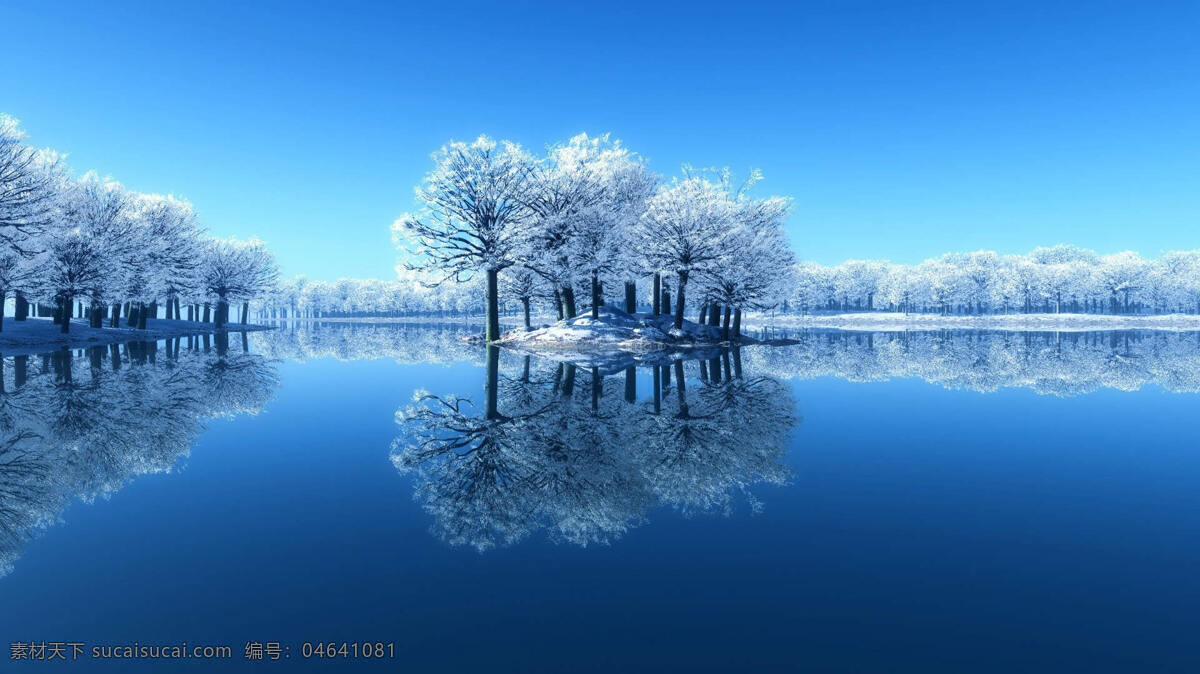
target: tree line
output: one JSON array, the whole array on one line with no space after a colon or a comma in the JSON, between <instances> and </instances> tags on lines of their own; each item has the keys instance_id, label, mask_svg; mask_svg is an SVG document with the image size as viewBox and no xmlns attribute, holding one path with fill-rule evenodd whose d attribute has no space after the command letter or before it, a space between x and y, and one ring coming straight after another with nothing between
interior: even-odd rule
<instances>
[{"instance_id":1,"label":"tree line","mask_svg":"<svg viewBox=\"0 0 1200 674\"><path fill-rule=\"evenodd\" d=\"M230 322L230 307L240 303L240 321L246 323L250 301L266 296L279 278L275 260L262 241L212 238L201 228L192 204L175 196L133 192L114 180L90 172L74 179L59 153L30 146L16 120L0 114L0 331L3 327L5 301L14 296L14 320L23 321L31 315L51 317L64 333L69 331L72 317L86 318L91 328L128 326L145 330L147 318L157 318L163 306L166 319L183 319L208 322L218 329Z\"/></svg>"},{"instance_id":2,"label":"tree line","mask_svg":"<svg viewBox=\"0 0 1200 674\"><path fill-rule=\"evenodd\" d=\"M892 311L951 314L1046 313L1137 314L1200 313L1200 251L1173 251L1151 260L1129 251L1106 255L1069 245L1037 248L1027 255L1001 255L991 251L952 253L914 265L901 265L880 261L854 260L830 267L809 263L797 264L795 292L789 300L792 309L802 312L822 310L853 311Z\"/></svg>"}]
</instances>

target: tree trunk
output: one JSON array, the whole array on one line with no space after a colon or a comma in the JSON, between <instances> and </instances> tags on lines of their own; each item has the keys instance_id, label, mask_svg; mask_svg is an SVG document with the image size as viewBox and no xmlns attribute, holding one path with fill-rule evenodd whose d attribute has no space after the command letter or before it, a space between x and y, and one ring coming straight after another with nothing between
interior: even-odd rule
<instances>
[{"instance_id":1,"label":"tree trunk","mask_svg":"<svg viewBox=\"0 0 1200 674\"><path fill-rule=\"evenodd\" d=\"M734 314L732 332L732 337L734 341L740 341L741 333L741 327L742 311L739 307L734 310Z\"/></svg>"},{"instance_id":2,"label":"tree trunk","mask_svg":"<svg viewBox=\"0 0 1200 674\"><path fill-rule=\"evenodd\" d=\"M661 279L661 275L659 272L655 272L653 276L652 312L655 317L661 314L661 300L662 296Z\"/></svg>"},{"instance_id":3,"label":"tree trunk","mask_svg":"<svg viewBox=\"0 0 1200 674\"><path fill-rule=\"evenodd\" d=\"M228 303L225 292L219 292L217 304L214 313L214 319L213 323L215 328L219 329L224 327L228 318Z\"/></svg>"},{"instance_id":4,"label":"tree trunk","mask_svg":"<svg viewBox=\"0 0 1200 674\"><path fill-rule=\"evenodd\" d=\"M498 308L498 270L494 269L487 270L486 307L486 329L485 338L488 343L499 339L500 335Z\"/></svg>"},{"instance_id":5,"label":"tree trunk","mask_svg":"<svg viewBox=\"0 0 1200 674\"><path fill-rule=\"evenodd\" d=\"M661 299L662 303L661 310L663 315L671 316L672 312L671 292L668 290L663 290Z\"/></svg>"},{"instance_id":6,"label":"tree trunk","mask_svg":"<svg viewBox=\"0 0 1200 674\"><path fill-rule=\"evenodd\" d=\"M563 287L562 291L566 316L567 319L574 319L577 315L577 308L574 290L573 286L568 285Z\"/></svg>"},{"instance_id":7,"label":"tree trunk","mask_svg":"<svg viewBox=\"0 0 1200 674\"><path fill-rule=\"evenodd\" d=\"M727 341L730 337L730 331L731 309L727 304L724 309L722 329L722 339Z\"/></svg>"},{"instance_id":8,"label":"tree trunk","mask_svg":"<svg viewBox=\"0 0 1200 674\"><path fill-rule=\"evenodd\" d=\"M146 330L147 317L149 312L147 304L144 302L138 302L138 313L137 328L140 330Z\"/></svg>"},{"instance_id":9,"label":"tree trunk","mask_svg":"<svg viewBox=\"0 0 1200 674\"><path fill-rule=\"evenodd\" d=\"M112 313L110 319L110 327L115 328L119 327L119 321L121 310L121 304L118 302L114 302L112 306Z\"/></svg>"},{"instance_id":10,"label":"tree trunk","mask_svg":"<svg viewBox=\"0 0 1200 674\"><path fill-rule=\"evenodd\" d=\"M524 327L527 331L531 329L530 306L530 297L523 297L521 300L523 308Z\"/></svg>"},{"instance_id":11,"label":"tree trunk","mask_svg":"<svg viewBox=\"0 0 1200 674\"><path fill-rule=\"evenodd\" d=\"M203 305L203 318L202 322L206 323L210 323L210 303L206 301Z\"/></svg>"},{"instance_id":12,"label":"tree trunk","mask_svg":"<svg viewBox=\"0 0 1200 674\"><path fill-rule=\"evenodd\" d=\"M29 312L29 304L24 295L21 291L17 291L15 295L15 307L14 320L19 321L23 321L27 319Z\"/></svg>"},{"instance_id":13,"label":"tree trunk","mask_svg":"<svg viewBox=\"0 0 1200 674\"><path fill-rule=\"evenodd\" d=\"M60 328L60 332L65 334L69 332L71 309L73 305L73 298L69 295L67 295L62 298L60 314L61 321Z\"/></svg>"},{"instance_id":14,"label":"tree trunk","mask_svg":"<svg viewBox=\"0 0 1200 674\"><path fill-rule=\"evenodd\" d=\"M708 309L708 303L703 302L700 304L700 308L698 318L698 324L703 326L706 322L706 320Z\"/></svg>"},{"instance_id":15,"label":"tree trunk","mask_svg":"<svg viewBox=\"0 0 1200 674\"><path fill-rule=\"evenodd\" d=\"M709 319L708 324L713 327L716 327L720 325L721 309L721 304L713 302L709 311Z\"/></svg>"},{"instance_id":16,"label":"tree trunk","mask_svg":"<svg viewBox=\"0 0 1200 674\"><path fill-rule=\"evenodd\" d=\"M636 281L625 281L625 311L630 314L635 314L637 309L636 288Z\"/></svg>"},{"instance_id":17,"label":"tree trunk","mask_svg":"<svg viewBox=\"0 0 1200 674\"><path fill-rule=\"evenodd\" d=\"M248 320L249 308L249 303L244 301L242 305L241 316L241 324L246 325Z\"/></svg>"},{"instance_id":18,"label":"tree trunk","mask_svg":"<svg viewBox=\"0 0 1200 674\"><path fill-rule=\"evenodd\" d=\"M600 296L600 289L598 277L598 273L593 271L591 278L591 285L592 305L591 310L592 318L598 320L599 318Z\"/></svg>"},{"instance_id":19,"label":"tree trunk","mask_svg":"<svg viewBox=\"0 0 1200 674\"><path fill-rule=\"evenodd\" d=\"M564 306L564 301L562 295L561 290L555 288L554 295L554 300L557 313L557 320L563 320L565 315Z\"/></svg>"},{"instance_id":20,"label":"tree trunk","mask_svg":"<svg viewBox=\"0 0 1200 674\"><path fill-rule=\"evenodd\" d=\"M684 315L684 309L686 302L685 298L686 286L688 278L688 272L685 270L678 273L678 283L674 327L677 329L681 329L683 325Z\"/></svg>"},{"instance_id":21,"label":"tree trunk","mask_svg":"<svg viewBox=\"0 0 1200 674\"><path fill-rule=\"evenodd\" d=\"M4 313L7 296L7 290L3 289L0 289L0 332L4 331L3 330L3 325Z\"/></svg>"}]
</instances>

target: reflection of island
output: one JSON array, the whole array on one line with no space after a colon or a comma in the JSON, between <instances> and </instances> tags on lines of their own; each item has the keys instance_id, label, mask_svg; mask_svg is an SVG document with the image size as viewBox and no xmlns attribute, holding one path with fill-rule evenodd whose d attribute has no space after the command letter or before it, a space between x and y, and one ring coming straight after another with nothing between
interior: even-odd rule
<instances>
[{"instance_id":1,"label":"reflection of island","mask_svg":"<svg viewBox=\"0 0 1200 674\"><path fill-rule=\"evenodd\" d=\"M486 349L487 373L482 407L465 397L417 391L414 404L396 414L404 433L394 442L392 459L399 470L417 475L416 497L433 517L435 534L453 544L485 549L514 543L537 529L546 529L554 539L580 544L612 541L643 520L650 509L663 504L688 512L728 511L735 493L746 493L753 483L785 483L788 469L782 464L790 432L797 421L790 392L771 377L744 377L738 352L725 352L710 360L651 367L651 391L639 399L636 372L632 367L615 376L603 376L599 370L505 354L505 375L500 375L500 349Z\"/></svg>"},{"instance_id":2,"label":"reflection of island","mask_svg":"<svg viewBox=\"0 0 1200 674\"><path fill-rule=\"evenodd\" d=\"M187 452L208 418L257 413L271 397L278 382L273 367L263 357L248 353L244 336L230 349L228 333L151 342L105 345L41 355L5 358L0 369L0 572L7 573L26 541L37 531L55 522L74 497L89 502L99 496L107 496L141 474L170 471Z\"/></svg>"},{"instance_id":3,"label":"reflection of island","mask_svg":"<svg viewBox=\"0 0 1200 674\"><path fill-rule=\"evenodd\" d=\"M796 344L780 347L742 349L748 367L780 376L800 378L837 377L854 381L878 381L914 376L949 388L988 392L1004 388L1029 388L1046 395L1070 396L1106 388L1133 391L1153 383L1173 392L1200 392L1200 333L1172 333L1153 331L1119 331L1064 333L969 332L961 331L872 333L813 330L787 335Z\"/></svg>"}]
</instances>

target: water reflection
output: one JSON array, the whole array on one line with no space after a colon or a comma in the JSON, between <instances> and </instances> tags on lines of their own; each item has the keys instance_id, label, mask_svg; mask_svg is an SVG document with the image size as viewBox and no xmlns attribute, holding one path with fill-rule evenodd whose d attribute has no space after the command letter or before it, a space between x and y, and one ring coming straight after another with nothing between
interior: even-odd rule
<instances>
[{"instance_id":1,"label":"water reflection","mask_svg":"<svg viewBox=\"0 0 1200 674\"><path fill-rule=\"evenodd\" d=\"M724 352L709 360L676 361L648 368L651 391L638 394L638 371L631 366L609 377L597 366L587 368L487 348L483 404L458 394L437 395L418 389L413 403L396 413L402 432L393 445L392 459L399 471L416 475L416 498L432 517L434 534L448 542L482 550L514 543L541 529L554 539L580 545L611 542L644 520L651 509L664 504L688 513L729 511L738 493L758 507L748 488L758 483L783 484L789 476L783 463L789 434L797 421L791 392L773 377L744 375L739 351Z\"/></svg>"},{"instance_id":2,"label":"water reflection","mask_svg":"<svg viewBox=\"0 0 1200 674\"><path fill-rule=\"evenodd\" d=\"M141 474L170 471L188 451L209 418L258 413L271 398L278 382L272 365L263 357L249 352L245 335L237 336L231 349L228 335L88 347L33 356L21 355L3 359L0 369L0 576L8 573L28 539L55 522L75 497L86 502L111 494Z\"/></svg>"},{"instance_id":3,"label":"water reflection","mask_svg":"<svg viewBox=\"0 0 1200 674\"><path fill-rule=\"evenodd\" d=\"M1055 333L975 332L962 331L874 333L866 332L807 331L788 335L793 344L783 347L744 349L748 366L783 377L810 378L831 376L856 381L879 381L901 377L915 377L950 388L987 392L1014 387L1032 389L1041 394L1071 396L1106 388L1133 391L1152 384L1173 392L1200 392L1200 332L1119 331Z\"/></svg>"}]
</instances>

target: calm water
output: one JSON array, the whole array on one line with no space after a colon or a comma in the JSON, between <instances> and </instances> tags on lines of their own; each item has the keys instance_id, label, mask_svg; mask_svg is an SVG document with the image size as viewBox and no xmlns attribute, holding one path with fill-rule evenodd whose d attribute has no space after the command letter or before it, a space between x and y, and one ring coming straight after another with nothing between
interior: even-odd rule
<instances>
[{"instance_id":1,"label":"calm water","mask_svg":"<svg viewBox=\"0 0 1200 674\"><path fill-rule=\"evenodd\" d=\"M794 346L706 352L701 359L654 364L562 363L459 343L454 328L325 325L255 334L228 344L186 340L3 359L0 426L0 641L85 643L88 654L62 668L115 671L342 671L550 671L1191 672L1200 668L1200 395L1200 334L802 333ZM230 661L92 661L91 647L181 643L231 646ZM303 643L321 641L394 642L394 659L386 664L304 659ZM280 642L287 663L250 663L243 658L246 642ZM5 655L3 669L41 671L47 662L13 662Z\"/></svg>"}]
</instances>

